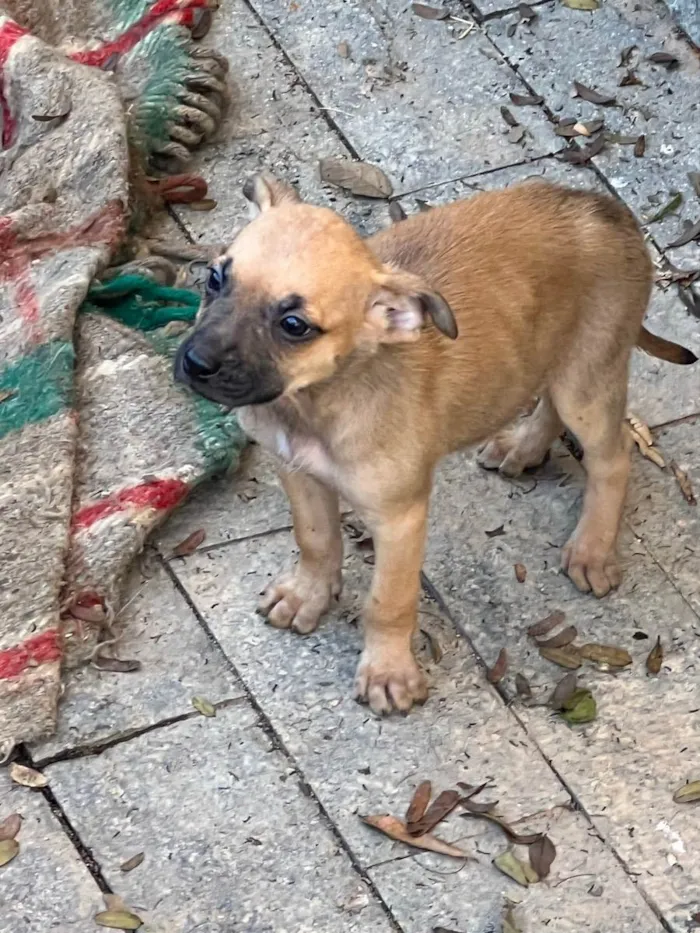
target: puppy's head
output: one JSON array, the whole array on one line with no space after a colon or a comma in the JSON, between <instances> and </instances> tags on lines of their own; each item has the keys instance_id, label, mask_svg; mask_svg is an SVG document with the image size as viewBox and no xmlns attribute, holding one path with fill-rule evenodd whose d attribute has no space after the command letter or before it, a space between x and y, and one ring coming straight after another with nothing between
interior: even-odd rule
<instances>
[{"instance_id":1,"label":"puppy's head","mask_svg":"<svg viewBox=\"0 0 700 933\"><path fill-rule=\"evenodd\" d=\"M225 255L210 267L206 291L194 331L180 346L175 365L176 378L201 394L230 407L264 403L332 377L343 361L359 350L372 353L383 344L418 340L424 325L434 326L453 339L457 332L453 315L445 300L418 277L383 266L353 229L333 211L302 203L294 189L266 175L251 179L243 189L255 212L255 219L243 229Z\"/></svg>"}]
</instances>

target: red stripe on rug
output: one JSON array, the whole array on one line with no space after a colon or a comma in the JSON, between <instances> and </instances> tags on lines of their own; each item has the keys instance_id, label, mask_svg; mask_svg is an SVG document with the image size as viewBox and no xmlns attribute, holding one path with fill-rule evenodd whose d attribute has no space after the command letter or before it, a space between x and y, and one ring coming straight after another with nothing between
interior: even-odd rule
<instances>
[{"instance_id":1,"label":"red stripe on rug","mask_svg":"<svg viewBox=\"0 0 700 933\"><path fill-rule=\"evenodd\" d=\"M17 126L15 118L11 111L7 97L2 71L7 61L10 51L19 39L26 35L27 31L9 19L0 29L0 114L2 118L2 136L1 141L3 150L9 148L14 141Z\"/></svg>"},{"instance_id":2,"label":"red stripe on rug","mask_svg":"<svg viewBox=\"0 0 700 933\"><path fill-rule=\"evenodd\" d=\"M33 637L23 643L12 648L0 651L0 679L8 679L19 676L27 667L34 667L49 662L61 660L60 634L57 630L52 629Z\"/></svg>"},{"instance_id":3,"label":"red stripe on rug","mask_svg":"<svg viewBox=\"0 0 700 933\"><path fill-rule=\"evenodd\" d=\"M97 48L74 53L69 57L78 63L100 67L113 55L121 55L131 50L144 36L165 19L184 22L187 17L187 12L193 9L210 6L210 0L157 0L148 12L137 22L116 39Z\"/></svg>"},{"instance_id":4,"label":"red stripe on rug","mask_svg":"<svg viewBox=\"0 0 700 933\"><path fill-rule=\"evenodd\" d=\"M178 479L162 479L122 490L94 504L85 506L75 513L72 519L72 532L87 529L98 521L124 511L145 509L166 510L174 507L184 498L189 489L188 484Z\"/></svg>"}]
</instances>

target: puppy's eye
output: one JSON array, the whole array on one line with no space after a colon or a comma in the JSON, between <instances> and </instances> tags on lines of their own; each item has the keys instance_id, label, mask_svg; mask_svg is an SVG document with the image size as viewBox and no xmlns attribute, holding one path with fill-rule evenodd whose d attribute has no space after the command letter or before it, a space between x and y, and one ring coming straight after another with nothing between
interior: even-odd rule
<instances>
[{"instance_id":1,"label":"puppy's eye","mask_svg":"<svg viewBox=\"0 0 700 933\"><path fill-rule=\"evenodd\" d=\"M206 285L207 293L213 296L217 295L224 291L227 283L228 277L229 264L223 265L211 265L209 269Z\"/></svg>"},{"instance_id":2,"label":"puppy's eye","mask_svg":"<svg viewBox=\"0 0 700 933\"><path fill-rule=\"evenodd\" d=\"M286 314L279 320L279 325L286 336L296 340L301 339L307 336L312 332L312 328L303 318L298 315L292 314Z\"/></svg>"}]
</instances>

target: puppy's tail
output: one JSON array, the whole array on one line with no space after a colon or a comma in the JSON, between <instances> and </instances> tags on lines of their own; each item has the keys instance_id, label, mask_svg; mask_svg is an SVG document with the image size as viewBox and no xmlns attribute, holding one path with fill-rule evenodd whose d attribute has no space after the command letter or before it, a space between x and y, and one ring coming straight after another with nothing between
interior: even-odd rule
<instances>
[{"instance_id":1,"label":"puppy's tail","mask_svg":"<svg viewBox=\"0 0 700 933\"><path fill-rule=\"evenodd\" d=\"M693 352L682 346L651 333L642 326L637 342L637 346L652 356L680 365L689 365L696 362L697 358Z\"/></svg>"}]
</instances>

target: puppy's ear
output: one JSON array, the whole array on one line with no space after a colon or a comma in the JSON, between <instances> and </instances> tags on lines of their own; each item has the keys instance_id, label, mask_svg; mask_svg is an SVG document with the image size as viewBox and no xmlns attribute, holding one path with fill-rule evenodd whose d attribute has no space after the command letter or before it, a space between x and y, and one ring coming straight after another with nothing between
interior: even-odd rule
<instances>
[{"instance_id":1,"label":"puppy's ear","mask_svg":"<svg viewBox=\"0 0 700 933\"><path fill-rule=\"evenodd\" d=\"M248 202L253 217L283 203L297 203L301 200L296 190L291 186L277 179L269 173L265 172L249 178L245 183L242 190L244 196Z\"/></svg>"},{"instance_id":2,"label":"puppy's ear","mask_svg":"<svg viewBox=\"0 0 700 933\"><path fill-rule=\"evenodd\" d=\"M368 321L380 331L379 341L385 343L408 342L417 340L423 326L429 320L444 334L451 339L458 337L458 328L452 311L448 303L438 292L433 290L419 277L409 273L399 272L388 272L381 276L377 288L371 298L368 313Z\"/></svg>"}]
</instances>

